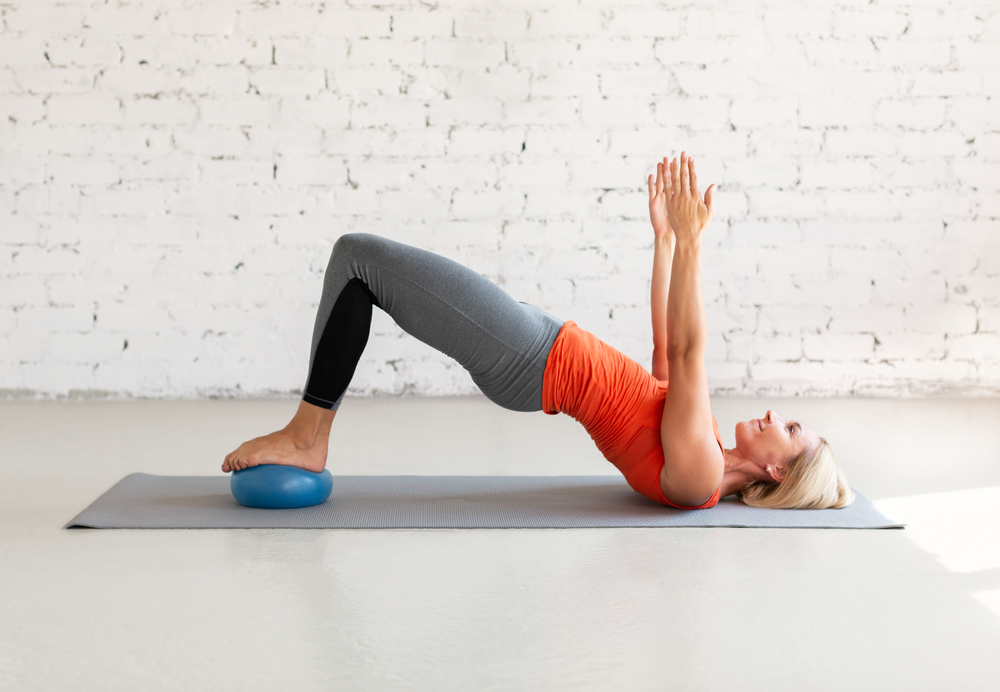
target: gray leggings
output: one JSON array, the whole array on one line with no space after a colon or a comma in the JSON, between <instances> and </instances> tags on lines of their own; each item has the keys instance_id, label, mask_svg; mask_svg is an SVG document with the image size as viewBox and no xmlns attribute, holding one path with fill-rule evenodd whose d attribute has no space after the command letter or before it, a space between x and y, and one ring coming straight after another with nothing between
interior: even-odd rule
<instances>
[{"instance_id":1,"label":"gray leggings","mask_svg":"<svg viewBox=\"0 0 1000 692\"><path fill-rule=\"evenodd\" d=\"M338 409L367 342L373 304L388 313L404 331L458 361L488 398L507 409L527 412L541 410L543 375L547 357L563 322L533 306L513 300L493 283L466 267L430 252L369 234L347 234L336 241L325 278L313 335L309 372L303 400L326 409Z\"/></svg>"}]
</instances>

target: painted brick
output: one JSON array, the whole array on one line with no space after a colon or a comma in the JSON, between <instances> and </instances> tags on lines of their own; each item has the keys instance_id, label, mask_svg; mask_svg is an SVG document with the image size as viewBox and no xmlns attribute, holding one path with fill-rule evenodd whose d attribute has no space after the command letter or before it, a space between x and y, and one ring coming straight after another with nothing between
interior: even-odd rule
<instances>
[{"instance_id":1,"label":"painted brick","mask_svg":"<svg viewBox=\"0 0 1000 692\"><path fill-rule=\"evenodd\" d=\"M932 98L921 98L902 101L881 100L875 107L875 122L883 126L917 130L936 129L944 123L948 106L948 102L942 99Z\"/></svg>"},{"instance_id":2,"label":"painted brick","mask_svg":"<svg viewBox=\"0 0 1000 692\"><path fill-rule=\"evenodd\" d=\"M92 197L93 208L98 214L111 216L118 215L151 215L162 214L164 207L164 193L152 186L144 188L130 188L108 189L94 193Z\"/></svg>"},{"instance_id":3,"label":"painted brick","mask_svg":"<svg viewBox=\"0 0 1000 692\"><path fill-rule=\"evenodd\" d=\"M901 149L905 150L902 143L902 135L888 130L875 131L871 130L853 129L851 130L833 130L826 132L823 147L824 153L830 157L870 157L874 156L887 157L896 155Z\"/></svg>"},{"instance_id":4,"label":"painted brick","mask_svg":"<svg viewBox=\"0 0 1000 692\"><path fill-rule=\"evenodd\" d=\"M834 16L832 12L815 9L798 9L782 8L781 11L767 13L764 18L764 30L770 36L780 37L785 36L829 36L833 34L835 25Z\"/></svg>"},{"instance_id":5,"label":"painted brick","mask_svg":"<svg viewBox=\"0 0 1000 692\"><path fill-rule=\"evenodd\" d=\"M458 126L464 124L480 126L494 124L502 121L502 114L504 110L504 104L497 100L472 99L459 101L454 100L440 101L435 101L427 105L427 124L434 127Z\"/></svg>"},{"instance_id":6,"label":"painted brick","mask_svg":"<svg viewBox=\"0 0 1000 692\"><path fill-rule=\"evenodd\" d=\"M934 10L913 10L909 15L910 24L908 33L915 37L928 37L977 36L985 30L985 22L977 12L970 12L960 8L951 8Z\"/></svg>"},{"instance_id":7,"label":"painted brick","mask_svg":"<svg viewBox=\"0 0 1000 692\"><path fill-rule=\"evenodd\" d=\"M756 339L753 344L753 353L760 359L768 361L797 361L803 357L803 338L798 335L779 335L766 339Z\"/></svg>"},{"instance_id":8,"label":"painted brick","mask_svg":"<svg viewBox=\"0 0 1000 692\"><path fill-rule=\"evenodd\" d=\"M486 190L476 191L457 189L452 196L451 205L451 213L454 217L466 219L492 219L499 218L510 219L517 218L523 213L525 206L525 194L514 189L506 190Z\"/></svg>"},{"instance_id":9,"label":"painted brick","mask_svg":"<svg viewBox=\"0 0 1000 692\"><path fill-rule=\"evenodd\" d=\"M151 124L156 125L180 125L193 123L197 120L198 110L196 105L186 100L182 100L165 96L157 98L141 98L124 102L125 125Z\"/></svg>"},{"instance_id":10,"label":"painted brick","mask_svg":"<svg viewBox=\"0 0 1000 692\"><path fill-rule=\"evenodd\" d=\"M348 42L343 38L319 37L307 36L309 37L277 38L273 40L274 53L273 54L274 64L280 66L304 66L342 67L346 62Z\"/></svg>"},{"instance_id":11,"label":"painted brick","mask_svg":"<svg viewBox=\"0 0 1000 692\"><path fill-rule=\"evenodd\" d=\"M613 36L632 37L672 38L680 36L682 32L682 13L668 8L649 9L625 7L615 10L607 21L607 33ZM688 13L688 31L692 30L690 13Z\"/></svg>"},{"instance_id":12,"label":"painted brick","mask_svg":"<svg viewBox=\"0 0 1000 692\"><path fill-rule=\"evenodd\" d=\"M79 249L75 247L59 246L50 248L25 246L18 250L13 262L15 270L20 273L42 275L53 275L65 273L74 273L82 267L84 259Z\"/></svg>"},{"instance_id":13,"label":"painted brick","mask_svg":"<svg viewBox=\"0 0 1000 692\"><path fill-rule=\"evenodd\" d=\"M293 184L318 185L329 186L346 184L348 179L346 165L342 159L325 157L312 157L308 158L299 158L295 160L278 164L274 178L284 183Z\"/></svg>"},{"instance_id":14,"label":"painted brick","mask_svg":"<svg viewBox=\"0 0 1000 692\"><path fill-rule=\"evenodd\" d=\"M237 19L237 13L235 9L222 6L190 8L169 8L159 19L159 24L166 27L170 33L182 35L229 35L233 33L236 27Z\"/></svg>"},{"instance_id":15,"label":"painted brick","mask_svg":"<svg viewBox=\"0 0 1000 692\"><path fill-rule=\"evenodd\" d=\"M280 12L269 11L266 7L254 8L248 7L240 8L238 15L237 26L240 33L250 36L270 37L291 36L306 33L320 21L319 7L312 7L293 7L285 8ZM220 8L216 10L204 10L211 14L218 14L220 20L224 14L224 10ZM220 21L216 26L222 26Z\"/></svg>"},{"instance_id":16,"label":"painted brick","mask_svg":"<svg viewBox=\"0 0 1000 692\"><path fill-rule=\"evenodd\" d=\"M877 336L878 341L875 347L876 358L897 361L902 360L943 359L946 354L946 345L944 335L927 335L907 333L892 333L885 335Z\"/></svg>"},{"instance_id":17,"label":"painted brick","mask_svg":"<svg viewBox=\"0 0 1000 692\"><path fill-rule=\"evenodd\" d=\"M35 185L29 184L19 188L17 192L15 209L18 214L34 215L61 214L75 215L80 213L84 197L80 189L73 186L62 185L51 182L44 185ZM42 166L38 164L38 172L42 173Z\"/></svg>"},{"instance_id":18,"label":"painted brick","mask_svg":"<svg viewBox=\"0 0 1000 692\"><path fill-rule=\"evenodd\" d=\"M99 35L106 34L113 36L118 35L142 35L152 32L158 25L158 21L161 14L158 8L154 7L129 6L124 5L112 6L91 6L84 9L83 26L91 32Z\"/></svg>"},{"instance_id":19,"label":"painted brick","mask_svg":"<svg viewBox=\"0 0 1000 692\"><path fill-rule=\"evenodd\" d=\"M912 96L933 96L937 97L958 96L971 96L983 93L983 80L981 76L973 72L961 71L944 71L939 73L933 73L923 72L916 75L911 92Z\"/></svg>"},{"instance_id":20,"label":"painted brick","mask_svg":"<svg viewBox=\"0 0 1000 692\"><path fill-rule=\"evenodd\" d=\"M804 127L819 129L832 126L841 127L857 126L871 121L875 98L855 98L848 101L840 97L815 97L804 100L798 109L799 124Z\"/></svg>"},{"instance_id":21,"label":"painted brick","mask_svg":"<svg viewBox=\"0 0 1000 692\"><path fill-rule=\"evenodd\" d=\"M784 127L780 128L770 127L761 129L750 133L749 142L747 153L752 154L756 153L768 156L815 156L827 148L824 142L837 137L839 133L835 131L823 133L817 131L803 130L794 131Z\"/></svg>"},{"instance_id":22,"label":"painted brick","mask_svg":"<svg viewBox=\"0 0 1000 692\"><path fill-rule=\"evenodd\" d=\"M975 308L969 305L951 304L946 303L934 305L916 305L905 308L904 317L904 326L907 330L924 334L943 333L947 335L955 335L970 334L974 332L977 322L977 316Z\"/></svg>"},{"instance_id":23,"label":"painted brick","mask_svg":"<svg viewBox=\"0 0 1000 692\"><path fill-rule=\"evenodd\" d=\"M476 155L515 154L526 148L526 133L522 128L500 129L481 129L460 128L451 131L448 138L447 151L449 155L458 156Z\"/></svg>"},{"instance_id":24,"label":"painted brick","mask_svg":"<svg viewBox=\"0 0 1000 692\"><path fill-rule=\"evenodd\" d=\"M364 120L359 109L358 121L352 120L351 102L324 91L314 97L300 98L285 97L281 100L277 118L271 115L267 122L274 122L276 119L285 124L298 124L315 125L336 133L350 123L363 126ZM267 116L275 110L272 102L257 101L247 97L247 103L257 110L248 120L256 121L256 116ZM246 124L257 125L257 121Z\"/></svg>"},{"instance_id":25,"label":"painted brick","mask_svg":"<svg viewBox=\"0 0 1000 692\"><path fill-rule=\"evenodd\" d=\"M4 14L4 23L7 32L34 33L42 27L47 35L57 36L78 33L83 25L83 12L81 8L71 6L58 6L53 4L39 2L30 4L26 3L7 8Z\"/></svg>"},{"instance_id":26,"label":"painted brick","mask_svg":"<svg viewBox=\"0 0 1000 692\"><path fill-rule=\"evenodd\" d=\"M186 152L197 155L213 157L236 156L248 148L248 135L242 131L225 127L202 127L194 126L188 129L177 129L173 136L175 145L179 151Z\"/></svg>"},{"instance_id":27,"label":"painted brick","mask_svg":"<svg viewBox=\"0 0 1000 692\"><path fill-rule=\"evenodd\" d=\"M866 305L846 305L834 307L830 311L829 333L840 334L870 333L880 340L884 336L902 332L904 327L904 310L903 306L895 307L881 303L871 303Z\"/></svg>"},{"instance_id":28,"label":"painted brick","mask_svg":"<svg viewBox=\"0 0 1000 692\"><path fill-rule=\"evenodd\" d=\"M982 135L976 139L976 149L977 155L988 161L1000 161L1000 133L994 132Z\"/></svg>"},{"instance_id":29,"label":"painted brick","mask_svg":"<svg viewBox=\"0 0 1000 692\"><path fill-rule=\"evenodd\" d=\"M752 100L742 100L733 103L729 110L731 123L738 128L753 128L773 126L789 126L796 125L798 120L799 102L794 98L782 98L756 101Z\"/></svg>"},{"instance_id":30,"label":"painted brick","mask_svg":"<svg viewBox=\"0 0 1000 692\"><path fill-rule=\"evenodd\" d=\"M4 277L4 290L0 298L0 303L6 307L17 306L36 306L43 305L48 301L45 281L39 276L28 276Z\"/></svg>"},{"instance_id":31,"label":"painted brick","mask_svg":"<svg viewBox=\"0 0 1000 692\"><path fill-rule=\"evenodd\" d=\"M110 185L120 182L121 178L120 165L113 161L103 160L104 156L98 159L84 158L59 157L49 159L45 166L46 179L66 184Z\"/></svg>"},{"instance_id":32,"label":"painted brick","mask_svg":"<svg viewBox=\"0 0 1000 692\"><path fill-rule=\"evenodd\" d=\"M861 35L847 38L840 38L820 37L816 40L808 41L804 47L809 64L818 67L836 67L844 65L852 65L869 66L874 62L879 53L879 49L883 43Z\"/></svg>"},{"instance_id":33,"label":"painted brick","mask_svg":"<svg viewBox=\"0 0 1000 692\"><path fill-rule=\"evenodd\" d=\"M447 12L430 10L432 11L396 11L391 13L391 33L396 36L420 38L435 37L448 37L453 35L454 19L453 15Z\"/></svg>"},{"instance_id":34,"label":"painted brick","mask_svg":"<svg viewBox=\"0 0 1000 692\"><path fill-rule=\"evenodd\" d=\"M575 124L579 122L580 103L578 99L564 98L550 98L533 100L521 103L506 104L504 108L505 122L510 125L562 125Z\"/></svg>"},{"instance_id":35,"label":"painted brick","mask_svg":"<svg viewBox=\"0 0 1000 692\"><path fill-rule=\"evenodd\" d=\"M654 40L650 38L619 39L611 38L591 38L580 40L576 65L584 67L633 66L651 66L655 65Z\"/></svg>"},{"instance_id":36,"label":"painted brick","mask_svg":"<svg viewBox=\"0 0 1000 692\"><path fill-rule=\"evenodd\" d=\"M116 124L122 121L122 105L119 99L108 96L87 94L78 96L53 96L46 101L47 121L51 124Z\"/></svg>"},{"instance_id":37,"label":"painted brick","mask_svg":"<svg viewBox=\"0 0 1000 692\"><path fill-rule=\"evenodd\" d=\"M497 184L497 171L491 166L487 166L477 163L451 162L431 159L421 165L421 171L417 173L418 178L424 180L428 186L433 185L440 188L465 189L478 189Z\"/></svg>"},{"instance_id":38,"label":"painted brick","mask_svg":"<svg viewBox=\"0 0 1000 692\"><path fill-rule=\"evenodd\" d=\"M530 13L528 19L527 36L533 39L545 39L553 37L579 37L604 34L607 18L602 12L595 10L576 8L573 12L553 11L548 8L540 8Z\"/></svg>"},{"instance_id":39,"label":"painted brick","mask_svg":"<svg viewBox=\"0 0 1000 692\"><path fill-rule=\"evenodd\" d=\"M570 170L565 161L555 160L530 160L521 162L516 165L508 166L501 169L500 176L501 184L505 187L513 187L551 185L563 186L567 185L570 179Z\"/></svg>"},{"instance_id":40,"label":"painted brick","mask_svg":"<svg viewBox=\"0 0 1000 692\"><path fill-rule=\"evenodd\" d=\"M348 51L347 65L352 66L367 66L376 65L382 67L386 65L401 65L405 66L420 65L424 63L424 43L415 39L402 39L372 38L351 41Z\"/></svg>"},{"instance_id":41,"label":"painted brick","mask_svg":"<svg viewBox=\"0 0 1000 692\"><path fill-rule=\"evenodd\" d=\"M275 120L278 109L278 103L267 101L256 96L243 96L220 99L206 99L198 101L198 109L201 123L208 125L229 126L241 126L264 125Z\"/></svg>"},{"instance_id":42,"label":"painted brick","mask_svg":"<svg viewBox=\"0 0 1000 692\"><path fill-rule=\"evenodd\" d=\"M868 6L854 11L843 11L835 12L833 16L833 35L837 37L855 37L860 36L868 38L883 37L899 37L908 29L909 19L906 13L901 11L888 9L882 10Z\"/></svg>"},{"instance_id":43,"label":"painted brick","mask_svg":"<svg viewBox=\"0 0 1000 692\"><path fill-rule=\"evenodd\" d=\"M561 69L554 68L539 72L535 72L532 76L529 89L532 97L540 97L591 96L599 94L602 76L591 70Z\"/></svg>"},{"instance_id":44,"label":"painted brick","mask_svg":"<svg viewBox=\"0 0 1000 692\"><path fill-rule=\"evenodd\" d=\"M90 36L86 38L54 38L46 42L45 54L49 63L54 66L94 66L107 67L117 65L121 59L121 50L117 43L110 37L98 36Z\"/></svg>"},{"instance_id":45,"label":"painted brick","mask_svg":"<svg viewBox=\"0 0 1000 692\"><path fill-rule=\"evenodd\" d=\"M141 95L155 95L164 92L179 91L182 87L182 78L175 72L163 69L135 68L130 66L106 70L95 76L97 88L102 92Z\"/></svg>"},{"instance_id":46,"label":"painted brick","mask_svg":"<svg viewBox=\"0 0 1000 692\"><path fill-rule=\"evenodd\" d=\"M746 98L753 96L753 89L744 75L729 69L724 66L711 65L694 67L682 65L672 69L679 87L686 95L698 97L706 96L710 97L723 96Z\"/></svg>"},{"instance_id":47,"label":"painted brick","mask_svg":"<svg viewBox=\"0 0 1000 692\"><path fill-rule=\"evenodd\" d=\"M909 38L900 40L893 39L875 42L878 53L878 62L885 66L892 67L923 68L937 66L943 67L951 62L951 46L949 41L915 40Z\"/></svg>"},{"instance_id":48,"label":"painted brick","mask_svg":"<svg viewBox=\"0 0 1000 692\"><path fill-rule=\"evenodd\" d=\"M473 13L461 12L455 15L454 26L454 33L456 37L462 38L467 37L489 39L518 39L526 36L528 24L528 13L521 11L497 11L492 8L486 11Z\"/></svg>"},{"instance_id":49,"label":"painted brick","mask_svg":"<svg viewBox=\"0 0 1000 692\"><path fill-rule=\"evenodd\" d=\"M957 159L951 164L960 184L971 188L990 191L1000 190L1000 167L995 162L964 159Z\"/></svg>"},{"instance_id":50,"label":"painted brick","mask_svg":"<svg viewBox=\"0 0 1000 692\"><path fill-rule=\"evenodd\" d=\"M830 361L859 360L871 359L874 355L874 337L864 334L853 335L833 334L808 334L802 337L802 346L805 357L811 360Z\"/></svg>"},{"instance_id":51,"label":"painted brick","mask_svg":"<svg viewBox=\"0 0 1000 692\"><path fill-rule=\"evenodd\" d=\"M326 73L322 70L267 69L252 71L249 77L251 87L263 96L271 94L282 95L311 96L315 95L326 88Z\"/></svg>"},{"instance_id":52,"label":"painted brick","mask_svg":"<svg viewBox=\"0 0 1000 692\"><path fill-rule=\"evenodd\" d=\"M983 362L993 364L1000 362L1000 335L992 334L969 334L948 339L947 345L949 358L957 360L968 360L974 362Z\"/></svg>"},{"instance_id":53,"label":"painted brick","mask_svg":"<svg viewBox=\"0 0 1000 692\"><path fill-rule=\"evenodd\" d=\"M327 78L332 88L341 96L366 96L373 95L388 96L401 93L404 82L404 77L402 72L375 67L347 67L328 72Z\"/></svg>"},{"instance_id":54,"label":"painted brick","mask_svg":"<svg viewBox=\"0 0 1000 692\"><path fill-rule=\"evenodd\" d=\"M599 208L600 191L573 192L567 193L559 188L547 187L533 187L525 190L526 198L525 217L534 220L557 219L575 219L584 214L596 213ZM574 225L574 237L579 230L578 226ZM546 233L539 237L551 237Z\"/></svg>"},{"instance_id":55,"label":"painted brick","mask_svg":"<svg viewBox=\"0 0 1000 692\"><path fill-rule=\"evenodd\" d=\"M393 189L409 185L419 170L419 164L413 161L384 161L361 160L348 163L348 167L350 179L353 183L364 186L372 186L387 189Z\"/></svg>"},{"instance_id":56,"label":"painted brick","mask_svg":"<svg viewBox=\"0 0 1000 692\"><path fill-rule=\"evenodd\" d=\"M585 125L634 125L643 126L653 124L653 104L649 98L606 97L600 98L587 97L581 100L580 112L581 122Z\"/></svg>"},{"instance_id":57,"label":"painted brick","mask_svg":"<svg viewBox=\"0 0 1000 692\"><path fill-rule=\"evenodd\" d=\"M265 184L276 178L276 174L273 162L269 161L237 160L209 160L200 163L201 180L207 182L225 182L237 184Z\"/></svg>"},{"instance_id":58,"label":"painted brick","mask_svg":"<svg viewBox=\"0 0 1000 692\"><path fill-rule=\"evenodd\" d=\"M536 70L546 70L562 68L581 68L580 55L581 45L579 40L554 38L555 39L530 40L511 42L508 51L508 59L514 66Z\"/></svg>"},{"instance_id":59,"label":"painted brick","mask_svg":"<svg viewBox=\"0 0 1000 692\"><path fill-rule=\"evenodd\" d=\"M390 36L392 32L390 28L393 15L381 8L373 10L355 9L364 3L352 3L352 10L331 10L323 6L323 10L310 26L317 33L321 35L367 38Z\"/></svg>"},{"instance_id":60,"label":"painted brick","mask_svg":"<svg viewBox=\"0 0 1000 692\"><path fill-rule=\"evenodd\" d=\"M371 128L360 131L338 131L335 136L328 136L322 146L310 145L304 140L300 140L304 146L293 149L279 144L277 151L293 151L297 154L312 154L322 149L323 153L341 155L369 154L373 151L390 151L397 156L440 156L445 154L447 143L447 130L443 128L427 128L415 130L401 130L395 131ZM360 132L364 134L352 140L347 137L356 135Z\"/></svg>"},{"instance_id":61,"label":"painted brick","mask_svg":"<svg viewBox=\"0 0 1000 692\"><path fill-rule=\"evenodd\" d=\"M502 65L496 69L465 69L458 73L458 79L454 85L449 85L448 92L452 99L476 98L483 94L490 94L495 98L505 101L523 101L528 98L530 90L530 75L525 71L514 69L507 65Z\"/></svg>"},{"instance_id":62,"label":"painted brick","mask_svg":"<svg viewBox=\"0 0 1000 692\"><path fill-rule=\"evenodd\" d=\"M431 66L450 67L494 67L498 66L506 61L506 52L504 44L498 40L482 41L455 39L451 40L443 39L431 39L426 42L425 47L426 64Z\"/></svg>"}]
</instances>

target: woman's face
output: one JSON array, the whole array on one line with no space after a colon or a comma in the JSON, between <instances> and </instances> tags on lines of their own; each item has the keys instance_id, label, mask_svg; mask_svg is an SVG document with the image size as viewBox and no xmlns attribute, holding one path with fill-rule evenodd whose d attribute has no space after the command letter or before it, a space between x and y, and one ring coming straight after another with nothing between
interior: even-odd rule
<instances>
[{"instance_id":1,"label":"woman's face","mask_svg":"<svg viewBox=\"0 0 1000 692\"><path fill-rule=\"evenodd\" d=\"M779 416L773 410L768 410L764 418L741 422L736 425L736 449L745 458L759 467L762 478L769 477L777 481L783 478L789 462L804 451L815 448L820 442L819 436L809 427L796 421L787 421ZM770 465L771 471L766 470Z\"/></svg>"}]
</instances>

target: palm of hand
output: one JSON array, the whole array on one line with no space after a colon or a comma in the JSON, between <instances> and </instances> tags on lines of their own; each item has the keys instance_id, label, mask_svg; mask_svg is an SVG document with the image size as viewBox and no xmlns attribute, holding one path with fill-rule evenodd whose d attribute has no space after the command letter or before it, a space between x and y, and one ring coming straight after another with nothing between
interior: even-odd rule
<instances>
[{"instance_id":1,"label":"palm of hand","mask_svg":"<svg viewBox=\"0 0 1000 692\"><path fill-rule=\"evenodd\" d=\"M662 162L657 164L657 173L655 183L651 174L648 178L650 202L650 218L657 236L666 233L677 233L679 237L698 238L713 215L714 184L710 186L702 199L698 186L697 175L693 159L683 151L681 157L670 160L665 157Z\"/></svg>"},{"instance_id":2,"label":"palm of hand","mask_svg":"<svg viewBox=\"0 0 1000 692\"><path fill-rule=\"evenodd\" d=\"M658 191L651 191L649 203L649 213L655 236L668 236L672 235L672 230L667 209L667 198L665 190L661 189ZM652 175L650 175L650 180L652 179Z\"/></svg>"}]
</instances>

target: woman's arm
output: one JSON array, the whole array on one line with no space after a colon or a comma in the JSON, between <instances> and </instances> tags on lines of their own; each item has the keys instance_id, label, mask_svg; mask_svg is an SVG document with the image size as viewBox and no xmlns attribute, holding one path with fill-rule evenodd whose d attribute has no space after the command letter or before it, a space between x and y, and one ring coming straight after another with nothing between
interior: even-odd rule
<instances>
[{"instance_id":1,"label":"woman's arm","mask_svg":"<svg viewBox=\"0 0 1000 692\"><path fill-rule=\"evenodd\" d=\"M706 502L720 485L724 470L724 460L714 435L704 360L706 337L706 325L701 286L701 235L713 215L714 185L709 187L702 201L693 160L683 151L680 158L671 162L666 183L666 209L676 240L667 304L667 356L670 378L661 425L661 437L665 461L660 481L664 493L671 501L688 506L696 506Z\"/></svg>"},{"instance_id":2,"label":"woman's arm","mask_svg":"<svg viewBox=\"0 0 1000 692\"><path fill-rule=\"evenodd\" d=\"M655 378L662 381L668 381L669 372L667 354L667 304L675 243L666 208L666 176L669 172L669 160L665 157L663 162L657 164L657 172L655 180L652 174L648 177L650 218L654 232L654 255L652 272L650 301L654 347L652 362L652 373Z\"/></svg>"}]
</instances>

